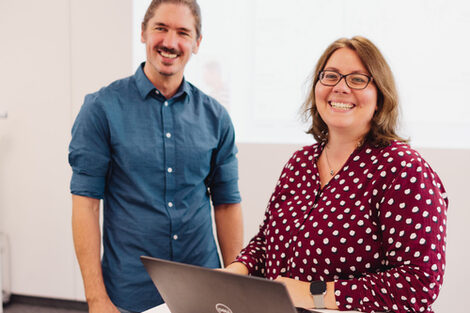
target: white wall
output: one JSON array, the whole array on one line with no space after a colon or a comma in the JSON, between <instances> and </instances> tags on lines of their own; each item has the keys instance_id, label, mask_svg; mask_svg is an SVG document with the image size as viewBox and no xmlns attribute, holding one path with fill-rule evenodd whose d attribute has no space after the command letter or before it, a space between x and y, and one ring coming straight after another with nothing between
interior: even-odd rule
<instances>
[{"instance_id":1,"label":"white wall","mask_svg":"<svg viewBox=\"0 0 470 313\"><path fill-rule=\"evenodd\" d=\"M70 235L67 184L69 173L66 158L66 147L69 136L66 130L70 125L71 108L70 103L70 70L68 2L59 0L43 1L0 1L0 35L2 47L0 61L0 106L9 112L8 120L0 120L0 206L1 210L0 229L9 236L11 244L11 287L13 292L36 295L55 295L60 298L72 295L74 276L73 267L74 261L69 239Z\"/></svg>"},{"instance_id":2,"label":"white wall","mask_svg":"<svg viewBox=\"0 0 470 313\"><path fill-rule=\"evenodd\" d=\"M8 120L0 120L0 231L8 234L11 244L11 291L17 294L58 298L83 300L83 288L72 246L70 219L71 208L69 190L70 170L67 163L67 150L72 122L82 103L84 95L116 79L133 73L131 54L131 0L23 0L0 0L0 35L2 48L0 52L0 112L8 109ZM467 197L467 177L470 173L470 150L451 150L419 149L444 180L450 199L448 226L448 263L444 286L435 308L438 313L450 312L463 313L465 309L462 303L468 289L464 283L470 281L470 274L466 269L470 255L470 237L465 231L469 229L470 207ZM245 226L245 242L255 233L260 223L269 197L283 165L298 145L251 144L239 143L240 187L242 191Z\"/></svg>"},{"instance_id":3,"label":"white wall","mask_svg":"<svg viewBox=\"0 0 470 313\"><path fill-rule=\"evenodd\" d=\"M439 297L436 301L435 308L436 313L455 312L463 313L469 311L468 307L464 304L468 296L468 281L470 281L470 273L468 270L470 258L470 236L468 232L470 228L470 206L468 186L468 181L470 173L470 150L449 150L427 149L420 149L423 156L439 174L446 188L450 200L449 203L447 237L447 262L443 288ZM460 134L461 140L469 140L468 135Z\"/></svg>"},{"instance_id":4,"label":"white wall","mask_svg":"<svg viewBox=\"0 0 470 313\"><path fill-rule=\"evenodd\" d=\"M1 40L0 59L0 111L8 111L8 118L0 121L0 231L8 235L10 242L11 271L6 278L11 277L11 293L38 296L71 299L83 299L83 289L72 245L70 221L71 212L69 188L70 170L67 160L67 150L72 122L82 102L84 94L95 90L117 78L129 75L133 70L131 66L131 0L56 0L28 1L1 0L0 5L0 36Z\"/></svg>"}]
</instances>

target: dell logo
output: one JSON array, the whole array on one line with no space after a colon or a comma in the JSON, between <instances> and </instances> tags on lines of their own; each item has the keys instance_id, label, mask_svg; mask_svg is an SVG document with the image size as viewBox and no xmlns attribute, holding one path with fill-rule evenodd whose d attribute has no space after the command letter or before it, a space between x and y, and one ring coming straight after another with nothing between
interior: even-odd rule
<instances>
[{"instance_id":1,"label":"dell logo","mask_svg":"<svg viewBox=\"0 0 470 313\"><path fill-rule=\"evenodd\" d=\"M223 304L219 303L215 306L217 312L220 313L233 313L231 309L227 306Z\"/></svg>"}]
</instances>

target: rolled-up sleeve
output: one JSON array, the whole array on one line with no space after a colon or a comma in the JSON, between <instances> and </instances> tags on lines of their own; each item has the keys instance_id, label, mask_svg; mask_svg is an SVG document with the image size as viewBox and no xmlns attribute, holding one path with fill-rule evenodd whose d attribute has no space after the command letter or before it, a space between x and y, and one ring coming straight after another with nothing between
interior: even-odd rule
<instances>
[{"instance_id":1,"label":"rolled-up sleeve","mask_svg":"<svg viewBox=\"0 0 470 313\"><path fill-rule=\"evenodd\" d=\"M107 123L106 115L97 98L95 95L88 95L78 115L72 128L72 138L69 147L69 162L73 171L70 187L72 194L102 199L104 195L106 176L108 171L110 162L109 129Z\"/></svg>"},{"instance_id":2,"label":"rolled-up sleeve","mask_svg":"<svg viewBox=\"0 0 470 313\"><path fill-rule=\"evenodd\" d=\"M238 160L236 156L238 150L235 144L235 133L233 125L228 113L224 109L221 126L221 139L215 157L215 161L212 166L212 178L209 187L210 188L213 205L233 203L239 203L241 200L238 184Z\"/></svg>"}]
</instances>

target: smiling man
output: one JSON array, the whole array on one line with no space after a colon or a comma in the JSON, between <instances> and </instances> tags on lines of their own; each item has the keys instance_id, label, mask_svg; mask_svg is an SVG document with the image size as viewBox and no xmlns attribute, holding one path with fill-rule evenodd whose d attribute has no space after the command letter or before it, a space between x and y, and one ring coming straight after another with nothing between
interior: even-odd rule
<instances>
[{"instance_id":1,"label":"smiling man","mask_svg":"<svg viewBox=\"0 0 470 313\"><path fill-rule=\"evenodd\" d=\"M214 216L223 263L227 265L234 260L242 246L242 224L234 129L228 113L217 101L203 93L184 79L184 69L192 54L197 53L201 42L201 19L199 5L193 0L153 0L143 19L141 39L146 46L147 59L131 77L119 80L95 93L87 95L72 130L72 138L69 149L69 161L73 170L71 189L73 203L72 220L74 243L84 282L86 296L90 312L140 312L163 302L138 258L141 254L214 268L221 266L212 229L211 200L214 207ZM103 199L103 258L100 258L101 233L99 220L101 199Z\"/></svg>"},{"instance_id":2,"label":"smiling man","mask_svg":"<svg viewBox=\"0 0 470 313\"><path fill-rule=\"evenodd\" d=\"M144 72L149 80L160 90L165 97L171 98L182 83L183 77L184 69L192 54L197 54L201 40L199 9L194 2L191 6L183 5L184 1L174 2L175 1L157 5L159 10L153 10L153 16L148 11L144 18L142 25L142 34L141 41L146 44L147 61L144 66ZM163 1L154 1L154 3L159 3Z\"/></svg>"}]
</instances>

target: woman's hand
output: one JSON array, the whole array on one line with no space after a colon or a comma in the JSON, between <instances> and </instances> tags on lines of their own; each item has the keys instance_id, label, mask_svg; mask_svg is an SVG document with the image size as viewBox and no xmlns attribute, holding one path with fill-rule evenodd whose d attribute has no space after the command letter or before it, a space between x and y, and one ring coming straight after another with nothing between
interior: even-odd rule
<instances>
[{"instance_id":1,"label":"woman's hand","mask_svg":"<svg viewBox=\"0 0 470 313\"><path fill-rule=\"evenodd\" d=\"M283 283L286 287L288 291L290 297L294 305L294 306L304 308L314 308L314 304L312 295L310 293L310 283L289 278L278 276L275 281Z\"/></svg>"},{"instance_id":2,"label":"woman's hand","mask_svg":"<svg viewBox=\"0 0 470 313\"><path fill-rule=\"evenodd\" d=\"M220 270L231 273L242 275L248 275L249 272L248 269L243 263L239 262L233 262L225 268L221 269Z\"/></svg>"},{"instance_id":3,"label":"woman's hand","mask_svg":"<svg viewBox=\"0 0 470 313\"><path fill-rule=\"evenodd\" d=\"M287 289L294 306L304 308L310 309L315 308L315 304L312 296L310 292L310 282L306 282L284 277L279 276L274 280L284 284ZM332 281L326 283L326 293L324 296L324 304L327 309L338 310L338 307L336 303L334 291L334 282Z\"/></svg>"}]
</instances>

